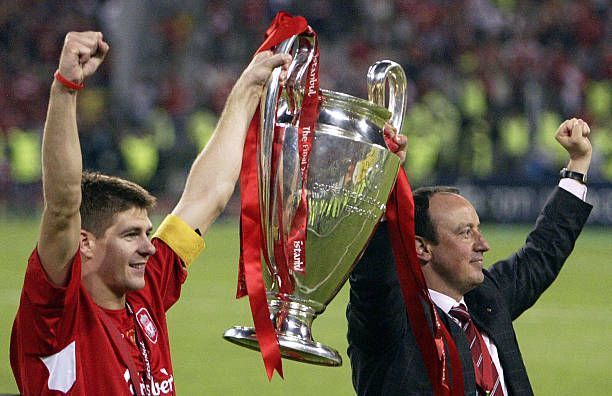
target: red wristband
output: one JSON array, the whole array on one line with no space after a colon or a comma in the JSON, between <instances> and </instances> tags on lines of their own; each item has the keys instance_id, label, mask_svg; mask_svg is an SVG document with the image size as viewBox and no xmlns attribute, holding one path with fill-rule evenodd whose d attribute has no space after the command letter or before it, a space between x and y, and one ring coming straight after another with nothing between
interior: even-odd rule
<instances>
[{"instance_id":1,"label":"red wristband","mask_svg":"<svg viewBox=\"0 0 612 396\"><path fill-rule=\"evenodd\" d=\"M54 74L54 78L64 86L69 89L73 90L78 91L84 88L84 83L82 82L78 84L75 83L67 79L63 76L60 73L58 68Z\"/></svg>"}]
</instances>

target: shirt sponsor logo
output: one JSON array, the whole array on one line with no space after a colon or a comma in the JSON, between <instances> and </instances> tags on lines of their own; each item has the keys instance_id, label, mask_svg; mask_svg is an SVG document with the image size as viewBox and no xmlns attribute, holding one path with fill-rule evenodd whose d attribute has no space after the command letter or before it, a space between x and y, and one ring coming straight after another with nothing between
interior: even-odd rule
<instances>
[{"instance_id":1,"label":"shirt sponsor logo","mask_svg":"<svg viewBox=\"0 0 612 396\"><path fill-rule=\"evenodd\" d=\"M156 344L158 337L158 331L153 321L151 316L147 310L148 309L144 308L139 309L136 315L137 320L147 337L152 343Z\"/></svg>"},{"instance_id":2,"label":"shirt sponsor logo","mask_svg":"<svg viewBox=\"0 0 612 396\"><path fill-rule=\"evenodd\" d=\"M171 373L170 375L164 367L159 371L168 378L161 381L156 381L154 377L149 385L141 378L140 386L140 390L139 394L144 396L149 393L156 396L160 395L173 394L174 392L174 379ZM131 394L134 395L134 392L129 371L129 369L126 369L124 376L125 381L129 384ZM147 389L150 391L147 393Z\"/></svg>"}]
</instances>

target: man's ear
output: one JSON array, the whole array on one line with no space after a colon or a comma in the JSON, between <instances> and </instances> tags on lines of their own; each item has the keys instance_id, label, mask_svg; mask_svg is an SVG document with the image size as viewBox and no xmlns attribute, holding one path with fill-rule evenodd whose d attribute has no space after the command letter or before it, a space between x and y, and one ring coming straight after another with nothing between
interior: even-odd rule
<instances>
[{"instance_id":1,"label":"man's ear","mask_svg":"<svg viewBox=\"0 0 612 396\"><path fill-rule=\"evenodd\" d=\"M422 264L427 264L431 259L431 252L429 246L424 238L420 236L415 236L415 245L417 256Z\"/></svg>"},{"instance_id":2,"label":"man's ear","mask_svg":"<svg viewBox=\"0 0 612 396\"><path fill-rule=\"evenodd\" d=\"M80 242L79 249L80 247L80 252L85 259L91 259L93 256L93 250L95 246L96 240L95 236L91 232L81 229L80 234Z\"/></svg>"}]
</instances>

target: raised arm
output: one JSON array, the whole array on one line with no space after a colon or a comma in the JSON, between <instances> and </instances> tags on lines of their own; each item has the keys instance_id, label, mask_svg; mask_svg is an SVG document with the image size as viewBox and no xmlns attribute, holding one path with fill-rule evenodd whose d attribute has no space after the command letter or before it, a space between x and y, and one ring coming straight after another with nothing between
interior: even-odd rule
<instances>
[{"instance_id":1,"label":"raised arm","mask_svg":"<svg viewBox=\"0 0 612 396\"><path fill-rule=\"evenodd\" d=\"M52 84L46 122L44 129L42 149L42 169L44 204L38 243L38 253L42 264L50 280L57 285L65 285L70 268L69 265L79 245L80 221L79 208L81 200L81 184L82 160L76 120L76 105L77 91L68 88L55 79ZM71 32L66 36L61 54L58 70L60 75L72 82L78 84L95 72L103 60L109 48L108 44L104 42L102 34L98 32Z\"/></svg>"},{"instance_id":2,"label":"raised arm","mask_svg":"<svg viewBox=\"0 0 612 396\"><path fill-rule=\"evenodd\" d=\"M178 216L194 228L198 228L203 234L223 210L233 192L240 171L244 141L250 122L259 102L264 85L275 67L282 66L286 69L290 60L290 56L281 54L273 55L269 50L256 55L237 81L230 94L211 140L195 160L188 176L185 188L179 202L172 213Z\"/></svg>"},{"instance_id":3,"label":"raised arm","mask_svg":"<svg viewBox=\"0 0 612 396\"><path fill-rule=\"evenodd\" d=\"M494 264L489 271L500 287L511 311L513 320L534 303L556 278L563 265L573 250L576 241L592 209L591 205L562 188L557 188L549 198L538 218L534 230L528 235L525 245L508 259ZM591 162L592 148L589 138L590 128L585 122L579 119L571 119L562 123L555 134L555 138L567 151L569 155L568 170L586 175Z\"/></svg>"}]
</instances>

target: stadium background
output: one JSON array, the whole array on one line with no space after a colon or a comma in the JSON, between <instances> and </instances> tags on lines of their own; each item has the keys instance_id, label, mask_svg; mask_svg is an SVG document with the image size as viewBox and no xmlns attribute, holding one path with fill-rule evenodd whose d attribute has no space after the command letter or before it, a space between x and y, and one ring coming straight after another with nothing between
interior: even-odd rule
<instances>
[{"instance_id":1,"label":"stadium background","mask_svg":"<svg viewBox=\"0 0 612 396\"><path fill-rule=\"evenodd\" d=\"M475 204L483 221L493 224L485 229L493 247L486 260L490 263L519 247L528 228L506 224L532 222L565 160L551 135L566 117L580 116L591 124L594 155L590 176L589 201L596 204L591 221L559 281L516 326L537 395L584 394L612 390L609 372L611 310L605 298L610 278L612 201L612 13L606 0L500 0L292 1L100 1L90 0L45 2L30 0L0 3L0 315L0 355L8 357L8 341L27 257L36 241L36 215L40 209L40 142L49 87L65 33L71 30L102 30L111 46L110 58L79 95L79 125L86 167L127 177L144 185L161 198L156 214L161 215L176 202L190 163L211 134L229 89L262 39L262 34L278 9L305 16L320 36L322 87L366 98L365 74L369 65L385 57L403 64L409 79L409 106L403 132L410 138L406 170L414 186L436 183L457 184ZM228 326L251 322L246 301L233 302L237 249L236 196L207 238L208 248L193 270L180 304L169 313L176 381L181 394L351 394L343 312L347 297L345 288L314 327L316 339L337 347L346 358L343 369L331 369L286 363L287 380L268 383L258 355L223 342L219 335ZM7 358L0 366L0 392L16 392Z\"/></svg>"}]
</instances>

